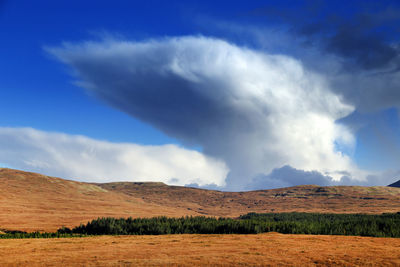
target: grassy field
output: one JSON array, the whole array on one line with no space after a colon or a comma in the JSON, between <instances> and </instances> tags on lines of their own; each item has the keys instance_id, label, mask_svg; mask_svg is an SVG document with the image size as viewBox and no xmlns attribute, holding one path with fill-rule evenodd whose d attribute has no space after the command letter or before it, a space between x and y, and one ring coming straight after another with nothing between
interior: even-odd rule
<instances>
[{"instance_id":1,"label":"grassy field","mask_svg":"<svg viewBox=\"0 0 400 267\"><path fill-rule=\"evenodd\" d=\"M400 239L344 236L286 235L275 233L253 235L175 235L153 236L103 236L79 238L45 239L22 239L0 240L0 266L17 266L21 265L32 266L159 266L203 266L207 265L218 266L282 266L286 265L295 266L400 266Z\"/></svg>"}]
</instances>

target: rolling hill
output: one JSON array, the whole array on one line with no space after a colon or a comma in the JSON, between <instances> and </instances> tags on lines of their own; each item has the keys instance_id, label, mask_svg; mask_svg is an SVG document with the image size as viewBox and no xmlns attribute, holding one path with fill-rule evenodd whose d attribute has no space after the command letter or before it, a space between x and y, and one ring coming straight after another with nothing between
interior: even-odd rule
<instances>
[{"instance_id":1,"label":"rolling hill","mask_svg":"<svg viewBox=\"0 0 400 267\"><path fill-rule=\"evenodd\" d=\"M400 180L398 180L398 181L393 183L387 186L392 187L400 187Z\"/></svg>"},{"instance_id":2,"label":"rolling hill","mask_svg":"<svg viewBox=\"0 0 400 267\"><path fill-rule=\"evenodd\" d=\"M148 217L164 215L174 217L188 215L197 215L235 217L250 212L286 212L290 211L336 213L373 213L400 212L400 188L390 187L333 186L327 187L308 185L285 188L244 192L225 192L177 186L169 186L163 183L149 182L123 182L98 184L72 181L29 172L3 168L0 172L0 229L12 229L30 231L38 230L43 231L53 231L64 225L70 227L78 225L92 219L105 216L122 217Z\"/></svg>"}]
</instances>

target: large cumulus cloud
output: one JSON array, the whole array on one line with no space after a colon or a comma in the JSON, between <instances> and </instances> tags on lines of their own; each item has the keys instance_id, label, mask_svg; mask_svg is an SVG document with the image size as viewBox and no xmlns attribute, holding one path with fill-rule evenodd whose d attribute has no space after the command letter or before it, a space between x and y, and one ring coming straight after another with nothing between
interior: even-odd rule
<instances>
[{"instance_id":1,"label":"large cumulus cloud","mask_svg":"<svg viewBox=\"0 0 400 267\"><path fill-rule=\"evenodd\" d=\"M346 127L335 122L351 113L355 109L352 105L344 103L340 96L332 91L325 77L309 70L300 62L288 56L268 54L235 45L222 40L197 36L189 36L137 42L110 40L69 44L47 50L72 68L78 78L78 83L94 95L109 104L133 116L151 124L165 133L179 139L186 145L201 145L205 154L224 160L231 170L227 180L229 190L245 188L257 174L263 173L268 174L274 169L287 165L306 171L317 171L334 179L340 179L344 170L362 180L362 174L351 161L348 155L341 152L338 148L351 148L354 144L354 137Z\"/></svg>"},{"instance_id":2,"label":"large cumulus cloud","mask_svg":"<svg viewBox=\"0 0 400 267\"><path fill-rule=\"evenodd\" d=\"M202 185L213 183L223 187L228 168L223 162L203 155L199 152L182 148L175 145L147 146L128 143L114 143L93 139L83 136L46 132L28 128L8 128L0 127L0 164L9 167L38 172L63 178L78 179L90 182L131 181L160 181L170 184L184 185L190 183L195 183Z\"/></svg>"}]
</instances>

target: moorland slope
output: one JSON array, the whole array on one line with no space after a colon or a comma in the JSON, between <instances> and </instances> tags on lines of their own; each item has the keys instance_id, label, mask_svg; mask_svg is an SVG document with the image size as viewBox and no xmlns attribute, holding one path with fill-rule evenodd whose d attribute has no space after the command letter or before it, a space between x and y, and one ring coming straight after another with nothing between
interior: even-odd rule
<instances>
[{"instance_id":1,"label":"moorland slope","mask_svg":"<svg viewBox=\"0 0 400 267\"><path fill-rule=\"evenodd\" d=\"M390 187L333 186L327 187L308 185L277 189L242 192L225 192L177 186L169 186L162 183L123 182L98 184L72 181L29 172L3 168L0 172L0 228L30 231L53 231L62 226L72 227L96 218L108 216L117 217L150 217L163 215L173 217L192 215L236 217L251 212L290 212L359 213L375 214L400 211L400 188Z\"/></svg>"}]
</instances>

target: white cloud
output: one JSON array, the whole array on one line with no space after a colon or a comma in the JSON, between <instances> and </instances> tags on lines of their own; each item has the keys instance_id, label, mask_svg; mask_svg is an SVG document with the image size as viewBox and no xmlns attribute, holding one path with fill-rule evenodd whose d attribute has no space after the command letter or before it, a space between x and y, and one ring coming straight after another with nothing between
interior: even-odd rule
<instances>
[{"instance_id":1,"label":"white cloud","mask_svg":"<svg viewBox=\"0 0 400 267\"><path fill-rule=\"evenodd\" d=\"M354 110L353 106L344 103L340 97L331 90L326 77L309 70L299 61L285 55L273 55L237 46L219 39L189 36L137 42L110 40L72 44L65 44L61 47L46 49L51 53L73 68L82 85L93 94L115 107L158 128L165 133L180 140L185 144L201 145L207 155L225 160L231 171L227 180L229 190L245 188L252 178L261 173L269 174L273 169L288 165L300 170L315 171L339 180L344 170L355 178L362 179L366 175L355 166L349 156L336 149L354 146L354 136L344 125L336 124L337 120L347 116Z\"/></svg>"},{"instance_id":2,"label":"white cloud","mask_svg":"<svg viewBox=\"0 0 400 267\"><path fill-rule=\"evenodd\" d=\"M114 143L92 139L84 136L45 132L29 128L8 128L0 127L0 162L4 165L19 169L39 172L49 175L92 182L129 181L160 181L180 185L195 183L202 185L213 183L223 187L228 168L223 162L204 155L199 152L182 148L175 145L147 146L128 143Z\"/></svg>"}]
</instances>

